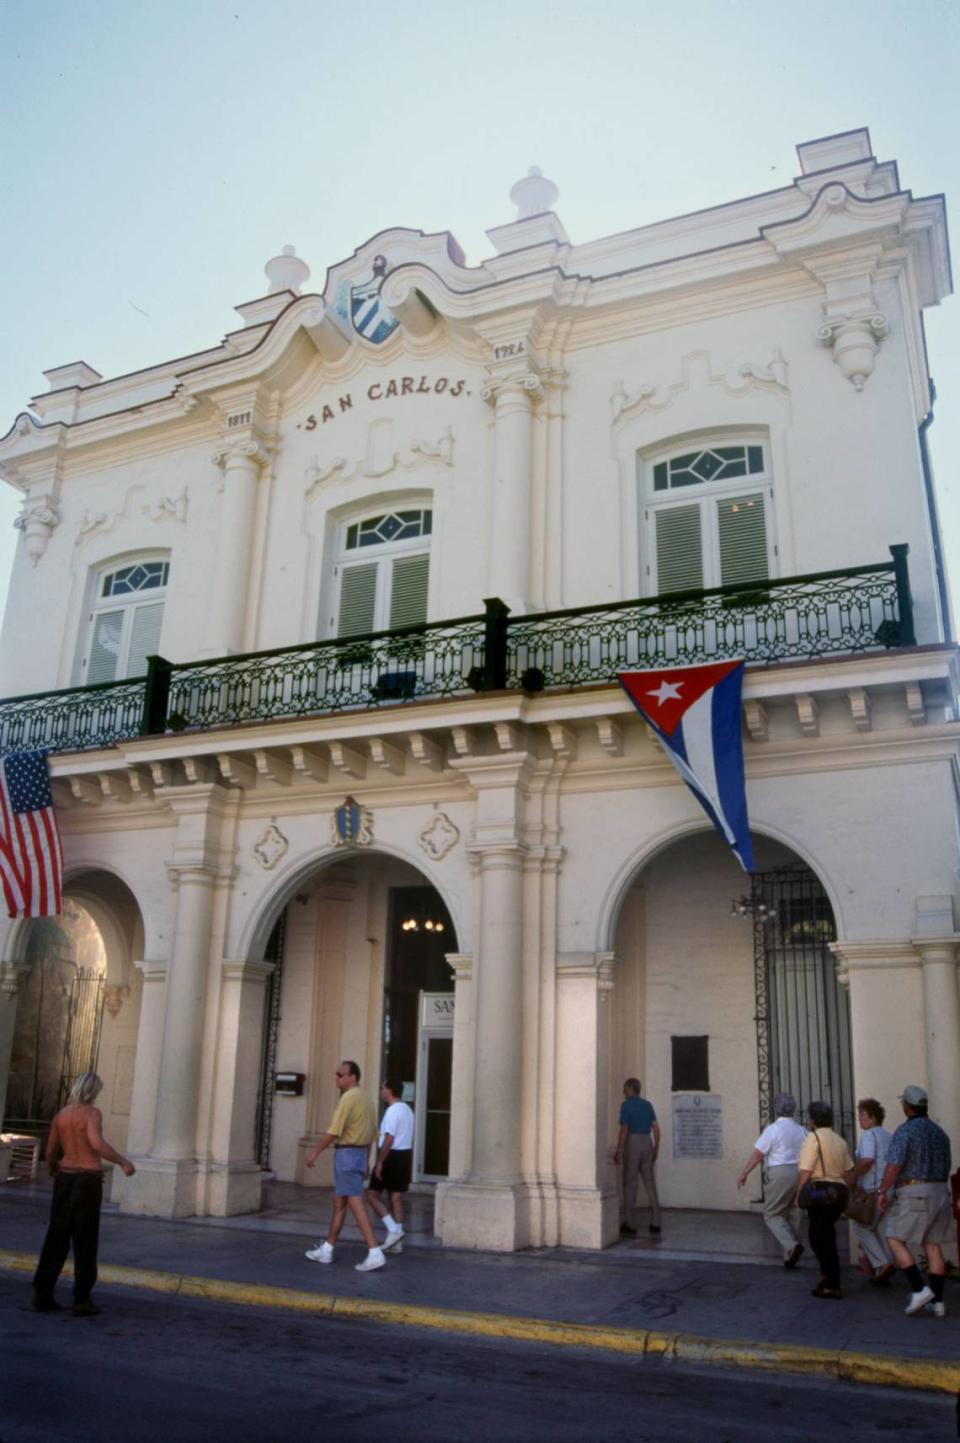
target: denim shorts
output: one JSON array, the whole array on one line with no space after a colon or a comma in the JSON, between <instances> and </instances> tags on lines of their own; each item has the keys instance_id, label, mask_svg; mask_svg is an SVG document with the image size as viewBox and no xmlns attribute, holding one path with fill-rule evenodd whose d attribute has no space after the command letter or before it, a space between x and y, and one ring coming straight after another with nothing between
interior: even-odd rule
<instances>
[{"instance_id":1,"label":"denim shorts","mask_svg":"<svg viewBox=\"0 0 960 1443\"><path fill-rule=\"evenodd\" d=\"M335 1195L339 1197L362 1197L369 1148L360 1146L340 1146L334 1150L334 1179Z\"/></svg>"}]
</instances>

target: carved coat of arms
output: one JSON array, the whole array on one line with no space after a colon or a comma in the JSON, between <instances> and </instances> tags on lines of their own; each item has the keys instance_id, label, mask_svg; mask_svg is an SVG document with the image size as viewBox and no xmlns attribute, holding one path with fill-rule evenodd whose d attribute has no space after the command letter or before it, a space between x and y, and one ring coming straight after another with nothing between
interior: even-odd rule
<instances>
[{"instance_id":1,"label":"carved coat of arms","mask_svg":"<svg viewBox=\"0 0 960 1443\"><path fill-rule=\"evenodd\" d=\"M354 798L348 796L332 815L331 839L334 846L367 845L373 840L373 820L371 812L357 803Z\"/></svg>"},{"instance_id":2,"label":"carved coat of arms","mask_svg":"<svg viewBox=\"0 0 960 1443\"><path fill-rule=\"evenodd\" d=\"M350 287L349 311L353 327L362 338L375 345L380 344L390 336L398 325L398 320L382 301L380 293L387 269L387 259L382 255L376 255L373 261L372 274L369 278Z\"/></svg>"}]
</instances>

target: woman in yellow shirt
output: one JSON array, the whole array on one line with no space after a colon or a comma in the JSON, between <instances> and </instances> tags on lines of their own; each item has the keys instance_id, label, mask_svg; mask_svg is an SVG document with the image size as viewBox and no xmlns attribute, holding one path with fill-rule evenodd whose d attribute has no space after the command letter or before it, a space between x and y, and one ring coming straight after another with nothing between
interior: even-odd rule
<instances>
[{"instance_id":1,"label":"woman in yellow shirt","mask_svg":"<svg viewBox=\"0 0 960 1443\"><path fill-rule=\"evenodd\" d=\"M848 1198L847 1181L854 1164L845 1139L833 1131L833 1110L828 1104L817 1100L809 1105L808 1112L811 1130L801 1147L798 1159L797 1204L807 1212L810 1243L820 1265L822 1277L812 1292L815 1297L826 1299L841 1299L839 1262L835 1229L836 1222L843 1214Z\"/></svg>"}]
</instances>

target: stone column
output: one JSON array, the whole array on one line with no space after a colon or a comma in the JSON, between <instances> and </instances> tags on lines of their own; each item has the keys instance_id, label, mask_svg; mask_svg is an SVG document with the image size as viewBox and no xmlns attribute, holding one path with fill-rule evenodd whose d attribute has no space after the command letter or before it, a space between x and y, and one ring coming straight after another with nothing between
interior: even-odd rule
<instances>
[{"instance_id":1,"label":"stone column","mask_svg":"<svg viewBox=\"0 0 960 1443\"><path fill-rule=\"evenodd\" d=\"M25 969L13 962L1 962L0 967L0 1119L4 1113L17 1011L17 995L20 981Z\"/></svg>"},{"instance_id":2,"label":"stone column","mask_svg":"<svg viewBox=\"0 0 960 1443\"><path fill-rule=\"evenodd\" d=\"M528 370L514 375L493 379L484 386L482 395L495 409L494 470L492 492L490 555L487 595L501 598L515 614L530 610L531 522L531 476L533 445L533 408L544 396L539 376Z\"/></svg>"},{"instance_id":3,"label":"stone column","mask_svg":"<svg viewBox=\"0 0 960 1443\"><path fill-rule=\"evenodd\" d=\"M475 959L472 973L474 1074L470 1129L472 1140L465 1176L441 1186L442 1239L447 1245L509 1250L528 1245L528 1220L521 1174L521 1141L523 1010L523 868L526 849L521 836L521 814L535 759L520 747L521 736L505 728L500 743L515 748L500 754L463 756L452 765L465 774L477 797L474 837L469 850L475 873Z\"/></svg>"},{"instance_id":4,"label":"stone column","mask_svg":"<svg viewBox=\"0 0 960 1443\"><path fill-rule=\"evenodd\" d=\"M922 970L927 1063L926 1085L929 1095L929 1116L943 1127L951 1138L955 1154L960 1152L960 993L958 989L957 959L960 936L914 938L913 945L920 959ZM912 1080L904 1077L904 1083Z\"/></svg>"},{"instance_id":5,"label":"stone column","mask_svg":"<svg viewBox=\"0 0 960 1443\"><path fill-rule=\"evenodd\" d=\"M618 1205L615 1180L610 1174L607 1140L613 1123L607 1114L609 1047L609 994L613 987L614 953L561 953L557 960L558 991L557 1012L557 1077L563 1079L563 1105L558 1114L556 1133L556 1165L560 1215L560 1240L565 1246L601 1248L616 1240L618 1227Z\"/></svg>"},{"instance_id":6,"label":"stone column","mask_svg":"<svg viewBox=\"0 0 960 1443\"><path fill-rule=\"evenodd\" d=\"M158 1083L157 1105L151 1156L160 1159L195 1159L196 1104L200 1078L200 1053L215 872L209 866L168 864L169 877L177 894L176 917L165 1007L163 1047Z\"/></svg>"},{"instance_id":7,"label":"stone column","mask_svg":"<svg viewBox=\"0 0 960 1443\"><path fill-rule=\"evenodd\" d=\"M476 849L475 855L479 866L480 900L478 923L478 963L476 979L476 1085L478 1105L475 1109L470 1179L489 1185L512 1188L520 1179L520 1132L522 924L521 896L522 854L518 845Z\"/></svg>"},{"instance_id":8,"label":"stone column","mask_svg":"<svg viewBox=\"0 0 960 1443\"><path fill-rule=\"evenodd\" d=\"M209 657L225 655L242 651L252 565L258 485L261 469L268 460L268 450L257 440L237 440L216 452L213 459L223 472L223 503L213 563L213 579L202 654Z\"/></svg>"},{"instance_id":9,"label":"stone column","mask_svg":"<svg viewBox=\"0 0 960 1443\"><path fill-rule=\"evenodd\" d=\"M215 882L225 874L220 848L222 823L236 806L224 788L212 783L197 783L167 790L167 801L178 821L173 860L166 863L171 885L172 934L164 1000L162 1041L156 1075L156 1099L150 1152L138 1163L137 1175L123 1188L124 1211L177 1217L197 1212L197 1133L203 1037L208 983ZM145 1011L151 1015L151 1046L155 1049L156 1006L144 1001ZM139 1125L147 1107L141 1093Z\"/></svg>"},{"instance_id":10,"label":"stone column","mask_svg":"<svg viewBox=\"0 0 960 1443\"><path fill-rule=\"evenodd\" d=\"M268 961L223 961L217 1046L218 1065L211 1131L212 1160L205 1165L205 1213L222 1216L258 1211L261 1199L262 1173L253 1151L256 1113L260 1086L266 985L276 966ZM266 1103L272 1105L272 1092Z\"/></svg>"}]
</instances>

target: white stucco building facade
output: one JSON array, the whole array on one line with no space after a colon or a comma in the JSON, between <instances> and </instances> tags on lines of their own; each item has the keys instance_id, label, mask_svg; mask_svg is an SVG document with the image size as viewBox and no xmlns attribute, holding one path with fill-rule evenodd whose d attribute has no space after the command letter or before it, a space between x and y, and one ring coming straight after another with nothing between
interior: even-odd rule
<instances>
[{"instance_id":1,"label":"white stucco building facade","mask_svg":"<svg viewBox=\"0 0 960 1443\"><path fill-rule=\"evenodd\" d=\"M126 1211L171 1216L255 1211L265 1172L310 1187L302 1158L327 1121L338 1059L399 1076L417 1109L417 1175L437 1189L436 1230L452 1246L605 1245L617 1235L615 1119L623 1076L641 1076L665 1128L660 1194L666 1206L751 1207L734 1180L777 1086L824 1096L843 1114L865 1093L891 1106L907 1081L928 1086L932 1112L960 1143L956 659L923 429L932 406L922 315L951 289L943 199L914 197L858 130L799 146L800 175L785 188L582 245L567 240L551 182L533 173L513 188L518 218L489 232L492 255L469 266L451 235L391 229L365 242L312 292L306 265L289 251L268 263L269 293L237 307L242 324L209 350L109 380L84 363L60 367L0 443L2 475L23 493L22 534L2 637L3 747L48 746L65 850L66 892L100 927L106 995L97 1048L108 1123L138 1164L118 1195ZM751 887L616 684L617 670L743 656L746 786L759 873ZM17 1065L17 1013L29 980L29 922L5 928L0 997L0 1084Z\"/></svg>"}]
</instances>

